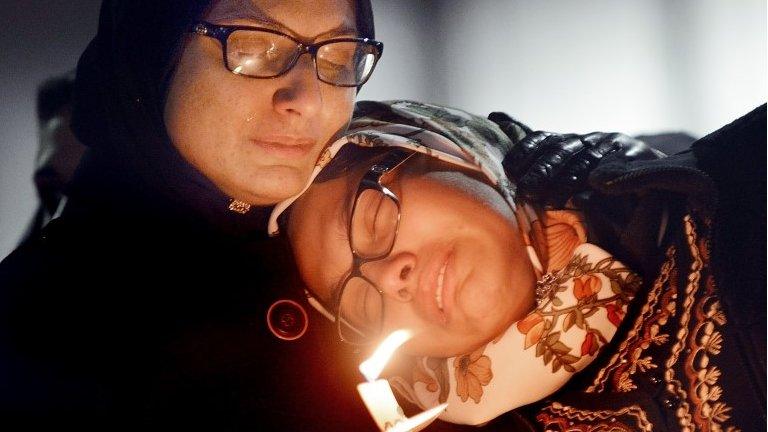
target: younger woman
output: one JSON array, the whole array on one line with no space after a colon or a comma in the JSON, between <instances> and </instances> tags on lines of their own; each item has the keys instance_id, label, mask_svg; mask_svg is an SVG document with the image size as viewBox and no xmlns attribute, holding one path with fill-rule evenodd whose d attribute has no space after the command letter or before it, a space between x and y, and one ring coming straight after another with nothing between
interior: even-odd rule
<instances>
[{"instance_id":1,"label":"younger woman","mask_svg":"<svg viewBox=\"0 0 768 432\"><path fill-rule=\"evenodd\" d=\"M341 339L352 344L365 343L400 327L412 330L415 336L403 349L414 358L409 370L390 379L409 400L423 406L449 401L444 420L474 424L486 422L516 407L540 400L562 388L556 397L530 406L526 413L546 429L605 428L624 430L662 430L764 426L760 383L765 371L750 352L761 339L750 339L755 330L727 325L732 298L718 290L718 277L727 283L734 275L720 273L710 263L713 226L712 183L694 164L724 140L736 140L734 147L754 145L765 123L764 108L700 141L694 151L664 159L631 162L608 156L590 176L601 193L568 201L565 208L539 208L515 200L515 185L507 178L502 162L528 133L523 126L506 124L505 134L492 122L457 110L406 101L361 104L348 136L331 146L316 173L347 143L334 160L303 194L278 206L270 227L276 232L279 213L295 200L285 227L312 304L336 322ZM741 289L760 296L762 288L753 283ZM592 362L592 366L573 380L574 374ZM759 341L747 346L737 344L743 340Z\"/></svg>"}]
</instances>

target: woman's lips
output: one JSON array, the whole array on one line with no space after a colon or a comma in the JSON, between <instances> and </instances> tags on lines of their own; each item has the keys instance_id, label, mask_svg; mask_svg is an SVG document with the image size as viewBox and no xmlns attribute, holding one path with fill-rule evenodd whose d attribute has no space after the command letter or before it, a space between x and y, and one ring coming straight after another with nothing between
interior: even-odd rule
<instances>
[{"instance_id":1,"label":"woman's lips","mask_svg":"<svg viewBox=\"0 0 768 432\"><path fill-rule=\"evenodd\" d=\"M442 298L444 286L444 278L447 265L447 260L441 268L438 274L437 280L436 297L437 305L439 310L443 311L443 298Z\"/></svg>"},{"instance_id":2,"label":"woman's lips","mask_svg":"<svg viewBox=\"0 0 768 432\"><path fill-rule=\"evenodd\" d=\"M317 141L308 138L286 137L269 137L267 138L251 138L249 142L258 147L266 153L273 156L284 159L297 159L302 158L311 152Z\"/></svg>"},{"instance_id":3,"label":"woman's lips","mask_svg":"<svg viewBox=\"0 0 768 432\"><path fill-rule=\"evenodd\" d=\"M450 319L454 303L456 290L455 263L455 255L452 249L444 263L444 270L441 299L442 305L441 310L445 318L446 324Z\"/></svg>"},{"instance_id":4,"label":"woman's lips","mask_svg":"<svg viewBox=\"0 0 768 432\"><path fill-rule=\"evenodd\" d=\"M453 297L455 289L454 280L454 254L452 248L449 248L435 255L435 256L427 266L425 270L424 277L420 284L420 290L422 307L429 319L440 324L445 324L449 321L453 304Z\"/></svg>"}]
</instances>

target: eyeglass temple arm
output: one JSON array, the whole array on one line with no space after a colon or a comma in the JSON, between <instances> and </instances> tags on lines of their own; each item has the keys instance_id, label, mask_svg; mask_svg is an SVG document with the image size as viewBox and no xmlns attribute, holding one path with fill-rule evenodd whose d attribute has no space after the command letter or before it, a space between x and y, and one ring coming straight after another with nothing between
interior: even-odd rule
<instances>
[{"instance_id":1,"label":"eyeglass temple arm","mask_svg":"<svg viewBox=\"0 0 768 432\"><path fill-rule=\"evenodd\" d=\"M223 27L219 27L209 23L200 21L196 23L190 28L189 32L204 36L210 37L218 40L223 43L226 43L226 39L233 30Z\"/></svg>"},{"instance_id":2,"label":"eyeglass temple arm","mask_svg":"<svg viewBox=\"0 0 768 432\"><path fill-rule=\"evenodd\" d=\"M305 293L308 303L319 312L329 320L333 322L336 322L334 315L329 312L317 299L315 299L309 291L305 290ZM341 322L364 338L365 335L362 332L352 325L347 321L340 317Z\"/></svg>"}]
</instances>

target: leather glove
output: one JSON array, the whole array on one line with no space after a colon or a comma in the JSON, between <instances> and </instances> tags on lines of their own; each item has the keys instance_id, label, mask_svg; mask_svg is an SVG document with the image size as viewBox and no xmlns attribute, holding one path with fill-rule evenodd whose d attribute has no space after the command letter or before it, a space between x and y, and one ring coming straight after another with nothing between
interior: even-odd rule
<instances>
[{"instance_id":1,"label":"leather glove","mask_svg":"<svg viewBox=\"0 0 768 432\"><path fill-rule=\"evenodd\" d=\"M504 169L511 180L517 184L517 195L521 200L551 207L562 207L571 196L590 189L588 181L590 173L602 161L622 159L624 162L662 158L664 154L648 146L643 142L624 134L596 132L583 135L573 134L559 134L541 131L527 133L503 159ZM520 127L521 124L503 113L494 112L488 118L497 123L504 132L515 126Z\"/></svg>"}]
</instances>

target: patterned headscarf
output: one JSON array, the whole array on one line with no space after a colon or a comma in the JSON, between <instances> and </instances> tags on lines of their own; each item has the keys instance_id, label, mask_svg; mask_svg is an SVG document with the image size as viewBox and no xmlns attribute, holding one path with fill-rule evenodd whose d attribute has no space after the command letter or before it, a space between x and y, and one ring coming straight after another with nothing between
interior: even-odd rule
<instances>
[{"instance_id":1,"label":"patterned headscarf","mask_svg":"<svg viewBox=\"0 0 768 432\"><path fill-rule=\"evenodd\" d=\"M364 101L358 102L347 134L326 148L318 160L305 188L296 195L278 204L273 211L268 228L270 235L275 235L279 232L278 217L297 199L305 192L324 168L328 166L339 151L347 144L369 147L399 147L409 149L471 170L483 172L514 210L515 187L505 175L501 162L514 143L524 135L522 128L517 136L507 136L493 121L456 109L406 100L384 102Z\"/></svg>"}]
</instances>

